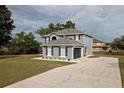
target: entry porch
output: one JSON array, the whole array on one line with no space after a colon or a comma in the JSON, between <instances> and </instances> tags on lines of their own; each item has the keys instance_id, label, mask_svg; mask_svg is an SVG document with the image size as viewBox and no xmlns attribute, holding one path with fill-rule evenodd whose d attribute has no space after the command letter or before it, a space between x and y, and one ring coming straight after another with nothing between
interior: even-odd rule
<instances>
[{"instance_id":1,"label":"entry porch","mask_svg":"<svg viewBox=\"0 0 124 93\"><path fill-rule=\"evenodd\" d=\"M84 57L84 51L83 53L84 49L81 45L80 47L78 46L44 46L43 49L43 58L54 59L70 60L73 59L80 58Z\"/></svg>"}]
</instances>

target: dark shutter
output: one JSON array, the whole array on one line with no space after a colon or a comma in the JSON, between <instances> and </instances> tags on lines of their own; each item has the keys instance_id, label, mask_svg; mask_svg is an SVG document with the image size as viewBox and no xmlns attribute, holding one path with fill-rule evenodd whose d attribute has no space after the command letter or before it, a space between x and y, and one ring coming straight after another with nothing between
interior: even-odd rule
<instances>
[{"instance_id":1,"label":"dark shutter","mask_svg":"<svg viewBox=\"0 0 124 93\"><path fill-rule=\"evenodd\" d=\"M76 40L76 35L74 35L74 40Z\"/></svg>"},{"instance_id":2,"label":"dark shutter","mask_svg":"<svg viewBox=\"0 0 124 93\"><path fill-rule=\"evenodd\" d=\"M46 45L46 55L48 54L48 50L47 49L48 49Z\"/></svg>"},{"instance_id":3,"label":"dark shutter","mask_svg":"<svg viewBox=\"0 0 124 93\"><path fill-rule=\"evenodd\" d=\"M65 54L67 57L68 55L68 47L66 47Z\"/></svg>"},{"instance_id":4,"label":"dark shutter","mask_svg":"<svg viewBox=\"0 0 124 93\"><path fill-rule=\"evenodd\" d=\"M49 43L50 41L50 36L49 38Z\"/></svg>"},{"instance_id":5,"label":"dark shutter","mask_svg":"<svg viewBox=\"0 0 124 93\"><path fill-rule=\"evenodd\" d=\"M59 47L59 56L61 56L61 47Z\"/></svg>"},{"instance_id":6,"label":"dark shutter","mask_svg":"<svg viewBox=\"0 0 124 93\"><path fill-rule=\"evenodd\" d=\"M45 40L45 44L46 42L46 37L44 38Z\"/></svg>"},{"instance_id":7,"label":"dark shutter","mask_svg":"<svg viewBox=\"0 0 124 93\"><path fill-rule=\"evenodd\" d=\"M51 51L52 53L52 57L53 55L53 46Z\"/></svg>"}]
</instances>

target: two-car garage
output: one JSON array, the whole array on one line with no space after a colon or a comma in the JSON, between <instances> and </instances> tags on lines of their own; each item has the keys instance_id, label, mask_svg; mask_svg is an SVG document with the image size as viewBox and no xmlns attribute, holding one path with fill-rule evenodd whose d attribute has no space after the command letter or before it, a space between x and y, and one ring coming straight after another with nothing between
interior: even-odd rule
<instances>
[{"instance_id":1,"label":"two-car garage","mask_svg":"<svg viewBox=\"0 0 124 93\"><path fill-rule=\"evenodd\" d=\"M53 57L57 57L58 58L63 55L64 52L64 54L67 58L71 58L72 52L73 54L73 59L80 58L81 56L81 48L74 48L73 53L71 49L73 48L71 47L66 47L64 51L63 52L61 47L51 47L53 48L52 51L53 55L52 53Z\"/></svg>"},{"instance_id":2,"label":"two-car garage","mask_svg":"<svg viewBox=\"0 0 124 93\"><path fill-rule=\"evenodd\" d=\"M49 57L50 55L54 58L57 58L64 57L64 56L68 59L74 59L82 57L81 56L81 48L65 47L56 46L50 47L49 47L45 46L47 47L43 47L43 51L45 52L42 52L46 54L43 54L44 56Z\"/></svg>"}]
</instances>

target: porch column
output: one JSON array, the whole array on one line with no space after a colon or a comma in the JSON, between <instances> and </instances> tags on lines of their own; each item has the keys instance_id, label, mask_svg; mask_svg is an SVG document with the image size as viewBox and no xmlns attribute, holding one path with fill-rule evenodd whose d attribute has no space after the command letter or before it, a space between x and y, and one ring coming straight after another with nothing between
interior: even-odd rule
<instances>
[{"instance_id":1,"label":"porch column","mask_svg":"<svg viewBox=\"0 0 124 93\"><path fill-rule=\"evenodd\" d=\"M81 58L84 57L84 47L82 47L81 50Z\"/></svg>"},{"instance_id":2,"label":"porch column","mask_svg":"<svg viewBox=\"0 0 124 93\"><path fill-rule=\"evenodd\" d=\"M72 59L74 59L74 47L72 47Z\"/></svg>"}]
</instances>

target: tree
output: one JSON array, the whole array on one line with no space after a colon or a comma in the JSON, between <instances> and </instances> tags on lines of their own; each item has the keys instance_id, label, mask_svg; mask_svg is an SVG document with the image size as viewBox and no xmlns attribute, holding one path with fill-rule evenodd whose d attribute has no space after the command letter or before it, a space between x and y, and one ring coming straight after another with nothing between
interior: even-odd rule
<instances>
[{"instance_id":1,"label":"tree","mask_svg":"<svg viewBox=\"0 0 124 93\"><path fill-rule=\"evenodd\" d=\"M48 28L41 28L37 30L36 33L37 34L42 35L40 36L51 33L52 31Z\"/></svg>"},{"instance_id":2,"label":"tree","mask_svg":"<svg viewBox=\"0 0 124 93\"><path fill-rule=\"evenodd\" d=\"M38 41L36 41L34 36L31 32L27 34L23 32L19 33L18 32L12 40L11 43L10 47L11 46L9 50L12 51L13 54L27 54L38 53L39 51L39 49L40 45Z\"/></svg>"},{"instance_id":3,"label":"tree","mask_svg":"<svg viewBox=\"0 0 124 93\"><path fill-rule=\"evenodd\" d=\"M66 25L58 23L55 25L55 31L61 30L65 28L63 27Z\"/></svg>"},{"instance_id":4,"label":"tree","mask_svg":"<svg viewBox=\"0 0 124 93\"><path fill-rule=\"evenodd\" d=\"M48 26L51 31L54 31L55 28L53 23L50 23Z\"/></svg>"},{"instance_id":5,"label":"tree","mask_svg":"<svg viewBox=\"0 0 124 93\"><path fill-rule=\"evenodd\" d=\"M119 38L115 38L113 42L112 43L112 48L117 49L119 49L124 50L124 34L123 36Z\"/></svg>"},{"instance_id":6,"label":"tree","mask_svg":"<svg viewBox=\"0 0 124 93\"><path fill-rule=\"evenodd\" d=\"M50 23L47 28L41 28L36 31L36 34L39 34L40 36L51 33L51 32L58 31L63 29L67 29L71 28L75 29L75 23L74 23L71 21L67 21L66 24L64 24L56 23L58 24Z\"/></svg>"},{"instance_id":7,"label":"tree","mask_svg":"<svg viewBox=\"0 0 124 93\"><path fill-rule=\"evenodd\" d=\"M5 47L9 42L12 38L11 35L11 31L16 27L12 24L15 22L11 19L11 15L12 15L10 10L8 10L8 9L5 5L1 5L0 8L0 49L1 51L2 47Z\"/></svg>"},{"instance_id":8,"label":"tree","mask_svg":"<svg viewBox=\"0 0 124 93\"><path fill-rule=\"evenodd\" d=\"M36 41L34 35L30 32L29 34L25 35L25 49L28 54L38 53L39 51L39 49L40 45L38 41Z\"/></svg>"},{"instance_id":9,"label":"tree","mask_svg":"<svg viewBox=\"0 0 124 93\"><path fill-rule=\"evenodd\" d=\"M75 23L74 23L71 21L67 21L65 25L65 28L74 28L75 30Z\"/></svg>"}]
</instances>

